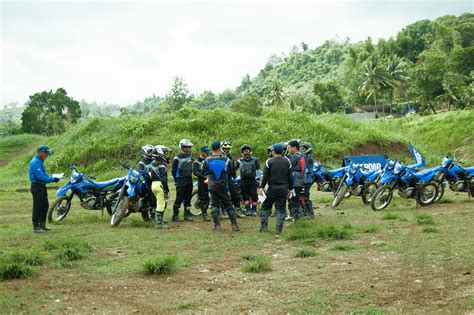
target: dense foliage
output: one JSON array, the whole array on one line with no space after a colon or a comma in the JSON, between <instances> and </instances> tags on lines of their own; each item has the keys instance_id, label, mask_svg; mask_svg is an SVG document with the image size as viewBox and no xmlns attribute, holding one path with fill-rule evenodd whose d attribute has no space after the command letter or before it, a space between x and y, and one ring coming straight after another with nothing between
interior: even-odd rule
<instances>
[{"instance_id":1,"label":"dense foliage","mask_svg":"<svg viewBox=\"0 0 474 315\"><path fill-rule=\"evenodd\" d=\"M73 124L81 117L81 111L79 102L68 96L66 90L62 88L58 88L54 93L51 91L44 91L40 93L36 93L30 97L26 107L22 114L22 130L27 133L32 133L48 135L58 134L65 131L68 125Z\"/></svg>"},{"instance_id":2,"label":"dense foliage","mask_svg":"<svg viewBox=\"0 0 474 315\"><path fill-rule=\"evenodd\" d=\"M474 111L459 111L410 119L401 118L392 120L360 122L341 114L310 115L303 113L291 113L287 110L265 109L260 117L254 114L234 113L227 109L199 110L186 108L171 114L156 113L144 116L127 115L115 118L96 118L81 122L62 135L48 138L44 141L56 152L48 161L48 170L56 172L60 171L69 173L66 165L70 162L75 164L82 170L101 179L124 174L124 170L118 165L117 160L125 160L135 164L139 158L140 147L146 144L164 144L178 152L178 143L181 138L189 138L195 145L193 152L196 156L199 147L216 139L233 141L234 147L233 154L238 155L240 146L247 142L253 147L254 155L261 160L266 160L268 146L274 143L295 138L301 138L313 144L317 158L323 162L335 166L340 165L342 156L355 153L358 147L371 147L374 153L387 153L412 161L407 149L408 142L412 142L428 159L429 164L439 164L443 155L453 153L456 148L463 148L467 163L474 163L474 141L466 136L466 130L474 130ZM27 182L27 176L17 176L24 173L33 151L16 159L7 166L0 168L0 187L9 184L13 186L18 182ZM408 154L399 156L398 150Z\"/></svg>"}]
</instances>

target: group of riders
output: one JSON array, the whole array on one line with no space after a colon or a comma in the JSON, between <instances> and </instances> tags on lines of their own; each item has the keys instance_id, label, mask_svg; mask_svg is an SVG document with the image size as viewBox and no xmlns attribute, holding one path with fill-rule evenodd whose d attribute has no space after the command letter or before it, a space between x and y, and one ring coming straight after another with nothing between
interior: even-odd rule
<instances>
[{"instance_id":1,"label":"group of riders","mask_svg":"<svg viewBox=\"0 0 474 315\"><path fill-rule=\"evenodd\" d=\"M312 173L314 161L311 143L295 140L273 145L268 148L269 157L262 171L257 157L253 156L252 147L247 144L240 146L240 157L236 160L232 154L232 141L213 141L211 147L201 146L198 158L194 158L192 154L193 143L187 139L183 139L178 142L180 151L172 160L169 156L171 149L163 145L146 145L141 148L141 158L136 169L149 176L151 185L147 185L147 198L151 208L150 217L156 220L156 227L160 229L168 227L164 220L164 214L170 194L168 179L168 166L171 162L171 172L176 188L176 196L173 206L172 222L180 221L180 208L184 207L184 221L194 221L191 211L194 182L193 176L197 178L198 203L203 221L210 221L207 208L211 207L211 214L215 230L220 230L220 219L229 218L234 232L239 230L237 219L249 216L257 216L257 206L260 194L265 199L272 199L270 186L284 188L285 197L274 201L278 214L272 213L277 216L277 235L283 225L283 220L305 218L310 219L315 218L310 197L310 190L313 182ZM266 230L272 204L269 209L262 208L262 230ZM240 190L235 186L240 175ZM286 200L288 200L289 216L286 211ZM276 164L271 161L277 157ZM243 201L245 210L240 206Z\"/></svg>"}]
</instances>

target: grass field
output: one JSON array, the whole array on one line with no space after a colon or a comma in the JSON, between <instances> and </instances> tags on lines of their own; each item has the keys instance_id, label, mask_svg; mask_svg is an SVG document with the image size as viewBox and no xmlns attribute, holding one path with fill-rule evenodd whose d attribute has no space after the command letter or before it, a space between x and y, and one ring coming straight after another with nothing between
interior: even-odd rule
<instances>
[{"instance_id":1,"label":"grass field","mask_svg":"<svg viewBox=\"0 0 474 315\"><path fill-rule=\"evenodd\" d=\"M331 195L313 192L316 220L299 223L285 230L281 238L277 238L271 233L258 233L258 218L244 218L239 221L242 232L232 233L228 222L223 222L223 232L211 232L211 223L198 220L171 224L170 230L156 230L151 223L142 222L139 215L131 215L117 228L109 228L107 215L81 209L76 200L69 216L62 222L51 226L54 230L41 236L31 232L30 213L31 197L29 193L4 192L0 192L0 218L1 272L5 275L5 265L13 263L28 278L0 281L0 313L170 313L180 312L241 313L345 313L372 314L393 313L458 314L474 311L474 283L472 274L474 266L474 233L474 202L465 194L447 193L441 203L427 208L415 208L415 201L396 198L388 210L377 213L364 206L359 198L345 199L339 209L330 208Z\"/></svg>"}]
</instances>

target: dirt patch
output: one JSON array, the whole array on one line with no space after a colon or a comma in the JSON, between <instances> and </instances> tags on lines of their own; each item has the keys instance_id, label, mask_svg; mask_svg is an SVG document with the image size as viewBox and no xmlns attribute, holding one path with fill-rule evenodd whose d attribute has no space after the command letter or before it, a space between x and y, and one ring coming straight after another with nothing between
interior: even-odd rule
<instances>
[{"instance_id":1,"label":"dirt patch","mask_svg":"<svg viewBox=\"0 0 474 315\"><path fill-rule=\"evenodd\" d=\"M23 155L28 153L37 148L40 142L37 143L29 146L28 146L16 152L6 155L5 158L1 159L0 162L0 167L2 167L6 165L12 161L16 158Z\"/></svg>"},{"instance_id":2,"label":"dirt patch","mask_svg":"<svg viewBox=\"0 0 474 315\"><path fill-rule=\"evenodd\" d=\"M383 142L385 143L368 142L368 143L354 147L353 152L354 155L380 155L397 156L402 155L407 156L411 155L410 149L405 143L397 142L389 142L391 143Z\"/></svg>"}]
</instances>

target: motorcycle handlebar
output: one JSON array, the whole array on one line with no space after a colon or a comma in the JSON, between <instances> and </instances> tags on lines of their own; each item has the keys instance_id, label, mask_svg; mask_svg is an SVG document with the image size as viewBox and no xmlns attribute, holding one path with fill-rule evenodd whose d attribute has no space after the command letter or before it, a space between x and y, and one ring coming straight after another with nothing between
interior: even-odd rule
<instances>
[{"instance_id":1,"label":"motorcycle handlebar","mask_svg":"<svg viewBox=\"0 0 474 315\"><path fill-rule=\"evenodd\" d=\"M121 161L117 162L123 167L127 169L130 169L131 167L128 163Z\"/></svg>"},{"instance_id":2,"label":"motorcycle handlebar","mask_svg":"<svg viewBox=\"0 0 474 315\"><path fill-rule=\"evenodd\" d=\"M71 163L68 163L67 166L72 170L77 168Z\"/></svg>"}]
</instances>

